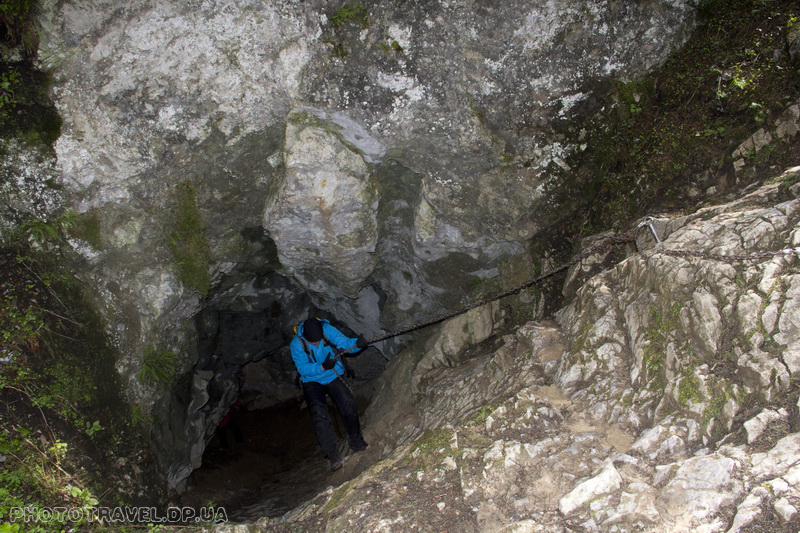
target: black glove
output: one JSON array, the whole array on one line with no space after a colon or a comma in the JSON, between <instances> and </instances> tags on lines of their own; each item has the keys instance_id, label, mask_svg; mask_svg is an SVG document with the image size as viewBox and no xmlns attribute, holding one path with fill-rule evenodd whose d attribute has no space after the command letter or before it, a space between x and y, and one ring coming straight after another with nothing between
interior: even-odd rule
<instances>
[{"instance_id":1,"label":"black glove","mask_svg":"<svg viewBox=\"0 0 800 533\"><path fill-rule=\"evenodd\" d=\"M329 356L323 361L322 366L324 370L331 370L335 365L335 359Z\"/></svg>"},{"instance_id":2,"label":"black glove","mask_svg":"<svg viewBox=\"0 0 800 533\"><path fill-rule=\"evenodd\" d=\"M345 365L345 377L349 379L355 379L355 374L351 367L349 365Z\"/></svg>"},{"instance_id":3,"label":"black glove","mask_svg":"<svg viewBox=\"0 0 800 533\"><path fill-rule=\"evenodd\" d=\"M359 335L356 342L356 347L360 349L362 349L369 345L368 341L367 340L363 335Z\"/></svg>"}]
</instances>

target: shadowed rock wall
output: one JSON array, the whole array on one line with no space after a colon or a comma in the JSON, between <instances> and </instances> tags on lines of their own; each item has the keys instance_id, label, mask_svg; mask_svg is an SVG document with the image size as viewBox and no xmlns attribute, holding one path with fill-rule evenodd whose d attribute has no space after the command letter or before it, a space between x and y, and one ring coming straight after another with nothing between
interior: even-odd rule
<instances>
[{"instance_id":1,"label":"shadowed rock wall","mask_svg":"<svg viewBox=\"0 0 800 533\"><path fill-rule=\"evenodd\" d=\"M65 124L56 148L59 177L68 206L99 219L103 246L72 241L89 265L83 276L105 303L109 325L124 355L117 368L128 381L130 397L152 415L154 441L171 486L178 486L198 463L205 442L233 399L241 366L256 356L216 352L214 311L260 313L276 333L265 336L265 352L278 348L311 306L333 315L368 336L436 314L461 302L468 282L498 276L498 266L514 257L526 261L525 242L584 202L581 173L570 162L593 138L582 124L606 105L609 82L638 75L660 62L684 39L694 20L690 1L664 0L629 3L586 0L551 2L382 3L376 6L327 2L249 2L141 0L126 4L97 0L45 3L41 20L43 35L40 58L55 78L54 97ZM177 353L174 384L146 385L136 378L148 347ZM203 308L212 311L200 333L194 321Z\"/></svg>"}]
</instances>

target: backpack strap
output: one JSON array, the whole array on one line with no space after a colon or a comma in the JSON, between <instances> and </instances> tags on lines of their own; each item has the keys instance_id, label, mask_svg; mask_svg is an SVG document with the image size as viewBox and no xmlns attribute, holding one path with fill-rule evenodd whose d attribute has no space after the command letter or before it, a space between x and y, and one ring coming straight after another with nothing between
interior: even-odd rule
<instances>
[{"instance_id":1,"label":"backpack strap","mask_svg":"<svg viewBox=\"0 0 800 533\"><path fill-rule=\"evenodd\" d=\"M308 362L310 363L314 363L317 361L316 360L312 355L311 351L306 340L306 339L301 336L299 336L301 342L304 350L308 358Z\"/></svg>"}]
</instances>

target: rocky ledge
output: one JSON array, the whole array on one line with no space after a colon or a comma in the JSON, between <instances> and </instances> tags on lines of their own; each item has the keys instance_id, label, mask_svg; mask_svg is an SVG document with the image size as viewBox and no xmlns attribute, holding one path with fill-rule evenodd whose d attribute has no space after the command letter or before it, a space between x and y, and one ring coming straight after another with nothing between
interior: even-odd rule
<instances>
[{"instance_id":1,"label":"rocky ledge","mask_svg":"<svg viewBox=\"0 0 800 533\"><path fill-rule=\"evenodd\" d=\"M797 375L800 370L800 276L797 255L775 253L800 246L800 168L794 168L740 199L685 215L658 217L654 226L663 242L647 244L650 235L639 234L640 251L630 248L627 258L586 280L552 323L529 322L510 335L496 336L502 313L496 304L459 316L396 361L379 394L394 398L392 409L377 400L364 417L372 455L349 456L345 469L356 477L323 493L280 519L263 518L251 524L217 526L216 531L283 531L290 528L319 531L489 531L493 532L614 531L797 531L800 526L800 441ZM578 276L591 261L600 264L606 258L594 256L572 270ZM746 255L763 254L750 260L720 260L720 255ZM697 257L672 254L675 250L700 252Z\"/></svg>"}]
</instances>

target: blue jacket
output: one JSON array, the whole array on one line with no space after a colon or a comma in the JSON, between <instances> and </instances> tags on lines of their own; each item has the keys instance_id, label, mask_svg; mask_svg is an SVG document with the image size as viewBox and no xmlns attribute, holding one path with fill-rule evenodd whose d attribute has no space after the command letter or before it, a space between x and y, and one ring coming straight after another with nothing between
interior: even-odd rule
<instances>
[{"instance_id":1,"label":"blue jacket","mask_svg":"<svg viewBox=\"0 0 800 533\"><path fill-rule=\"evenodd\" d=\"M324 340L319 342L316 346L306 341L310 353L307 354L303 346L303 342L300 338L304 332L302 323L297 330L297 334L290 344L292 358L299 373L301 382L316 382L324 385L329 383L337 378L337 373L343 376L345 371L341 360L337 361L333 369L327 370L322 369L322 363L330 354L331 358L336 354L331 346L326 346ZM325 320L321 320L323 327L323 333L330 343L341 349L346 350L355 346L357 339L347 337Z\"/></svg>"}]
</instances>

